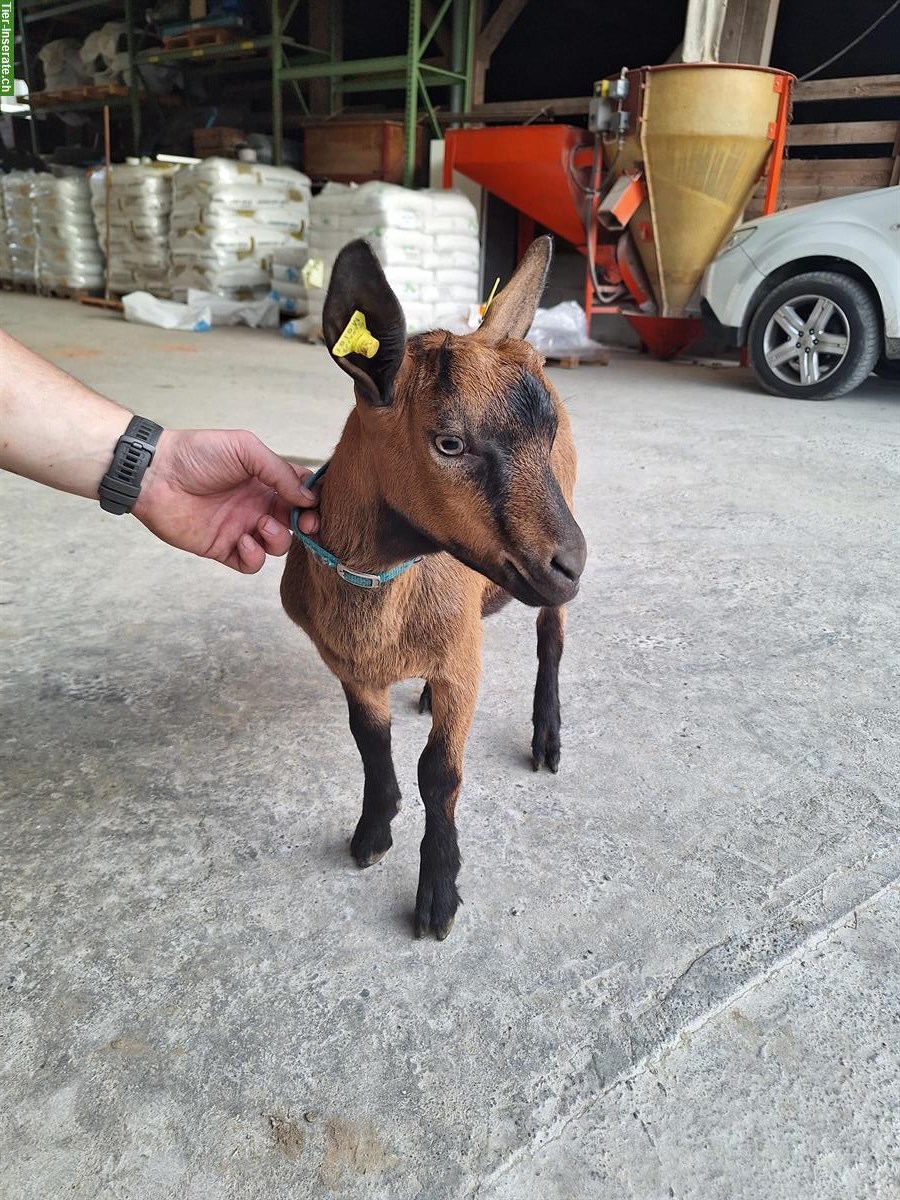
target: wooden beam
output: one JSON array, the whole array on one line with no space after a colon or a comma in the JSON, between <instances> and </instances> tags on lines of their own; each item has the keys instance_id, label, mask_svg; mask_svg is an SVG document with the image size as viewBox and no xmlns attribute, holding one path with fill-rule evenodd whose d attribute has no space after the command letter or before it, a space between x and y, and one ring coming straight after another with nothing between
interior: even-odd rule
<instances>
[{"instance_id":1,"label":"wooden beam","mask_svg":"<svg viewBox=\"0 0 900 1200\"><path fill-rule=\"evenodd\" d=\"M491 57L513 24L525 7L527 0L501 0L497 9L476 39L476 57L489 63Z\"/></svg>"},{"instance_id":2,"label":"wooden beam","mask_svg":"<svg viewBox=\"0 0 900 1200\"><path fill-rule=\"evenodd\" d=\"M586 95L582 97L572 97L515 101L491 102L473 106L469 113L453 118L457 121L464 119L471 122L487 121L516 123L533 119L538 115L557 116L573 116L587 114L591 97Z\"/></svg>"},{"instance_id":3,"label":"wooden beam","mask_svg":"<svg viewBox=\"0 0 900 1200\"><path fill-rule=\"evenodd\" d=\"M788 128L788 146L824 146L831 145L892 144L900 126L900 121L853 121L837 123L818 123L802 125L793 125Z\"/></svg>"},{"instance_id":4,"label":"wooden beam","mask_svg":"<svg viewBox=\"0 0 900 1200\"><path fill-rule=\"evenodd\" d=\"M335 58L340 61L343 57L343 0L309 0L308 17L308 43L311 47L331 53L331 18L335 24ZM327 78L310 80L309 85L310 111L319 114L328 114L330 110L331 92L331 84Z\"/></svg>"},{"instance_id":5,"label":"wooden beam","mask_svg":"<svg viewBox=\"0 0 900 1200\"><path fill-rule=\"evenodd\" d=\"M780 0L728 0L719 46L718 61L722 63L740 63L765 66L769 65Z\"/></svg>"},{"instance_id":6,"label":"wooden beam","mask_svg":"<svg viewBox=\"0 0 900 1200\"><path fill-rule=\"evenodd\" d=\"M792 97L794 103L888 97L900 96L900 75L880 75L876 76L818 80L797 83L793 88Z\"/></svg>"}]
</instances>

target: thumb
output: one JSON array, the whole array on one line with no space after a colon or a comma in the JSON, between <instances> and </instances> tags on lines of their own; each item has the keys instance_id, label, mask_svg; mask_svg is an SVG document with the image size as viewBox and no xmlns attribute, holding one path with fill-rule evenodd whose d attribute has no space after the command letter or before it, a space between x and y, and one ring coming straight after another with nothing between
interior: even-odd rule
<instances>
[{"instance_id":1,"label":"thumb","mask_svg":"<svg viewBox=\"0 0 900 1200\"><path fill-rule=\"evenodd\" d=\"M294 467L271 450L257 437L250 433L242 433L238 440L238 457L247 474L257 478L268 487L272 488L285 503L302 507L314 507L318 501L314 494L303 485L314 473L305 468Z\"/></svg>"}]
</instances>

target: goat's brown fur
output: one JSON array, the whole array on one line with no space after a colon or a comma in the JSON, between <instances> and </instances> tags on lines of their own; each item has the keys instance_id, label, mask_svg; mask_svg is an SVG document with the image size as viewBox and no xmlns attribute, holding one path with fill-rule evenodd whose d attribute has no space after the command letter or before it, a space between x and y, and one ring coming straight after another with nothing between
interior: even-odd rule
<instances>
[{"instance_id":1,"label":"goat's brown fur","mask_svg":"<svg viewBox=\"0 0 900 1200\"><path fill-rule=\"evenodd\" d=\"M507 579L526 603L542 604L541 586L556 595L561 585L554 549L569 545L574 565L560 594L572 598L584 559L583 540L570 514L577 465L567 413L542 369L542 358L526 343L503 335L504 328L530 323L550 249L545 249L543 266L533 263L516 293L515 281L497 299L493 334L487 320L477 334L458 338L439 331L422 335L396 350L397 368L371 384L364 362L342 362L357 384L357 405L349 417L321 488L319 542L352 568L376 574L420 552L424 560L380 590L366 591L350 586L297 542L290 550L282 585L283 607L307 633L347 693L352 728L366 768L365 804L352 849L361 866L378 860L391 845L389 825L400 799L390 759L389 686L415 676L429 682L433 731L420 764L420 784L427 815L415 928L446 937L459 901L454 882L459 861L453 822L461 782L464 749L476 703L481 661L481 617L507 599ZM503 461L502 539L498 533L498 507L456 459L443 459L432 443L441 429L495 431ZM558 765L558 702L556 671L562 649L563 609L551 599L541 610L551 648L542 686L540 671L535 704L535 765ZM544 422L520 437L508 401L528 379ZM369 296L369 326L389 343L393 326ZM349 316L349 299L336 310L337 326ZM555 696L555 730L538 730L541 721L552 723Z\"/></svg>"}]
</instances>

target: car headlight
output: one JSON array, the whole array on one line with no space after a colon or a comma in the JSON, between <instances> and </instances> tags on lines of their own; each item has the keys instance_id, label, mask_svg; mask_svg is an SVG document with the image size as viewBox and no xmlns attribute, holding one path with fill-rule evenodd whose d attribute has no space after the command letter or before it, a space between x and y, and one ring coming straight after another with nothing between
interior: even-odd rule
<instances>
[{"instance_id":1,"label":"car headlight","mask_svg":"<svg viewBox=\"0 0 900 1200\"><path fill-rule=\"evenodd\" d=\"M756 226L738 229L728 238L719 250L717 257L722 255L732 250L742 244L756 232Z\"/></svg>"}]
</instances>

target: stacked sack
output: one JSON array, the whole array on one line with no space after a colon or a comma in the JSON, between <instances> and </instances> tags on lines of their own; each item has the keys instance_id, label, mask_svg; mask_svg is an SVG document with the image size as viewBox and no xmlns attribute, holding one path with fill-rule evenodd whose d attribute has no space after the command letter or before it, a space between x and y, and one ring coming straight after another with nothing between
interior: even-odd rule
<instances>
[{"instance_id":1,"label":"stacked sack","mask_svg":"<svg viewBox=\"0 0 900 1200\"><path fill-rule=\"evenodd\" d=\"M9 237L6 216L4 193L0 185L0 283L12 283L12 267L9 252Z\"/></svg>"},{"instance_id":2,"label":"stacked sack","mask_svg":"<svg viewBox=\"0 0 900 1200\"><path fill-rule=\"evenodd\" d=\"M212 158L181 170L176 178L170 231L171 289L175 299L183 299L189 289L203 290L233 299L249 299L265 296L271 289L271 264L277 254L293 251L293 262L305 257L310 205L310 180L294 169Z\"/></svg>"},{"instance_id":3,"label":"stacked sack","mask_svg":"<svg viewBox=\"0 0 900 1200\"><path fill-rule=\"evenodd\" d=\"M10 278L14 284L34 286L38 281L37 256L37 240L34 223L31 188L37 173L30 171L15 171L3 176L0 182L3 193Z\"/></svg>"},{"instance_id":4,"label":"stacked sack","mask_svg":"<svg viewBox=\"0 0 900 1200\"><path fill-rule=\"evenodd\" d=\"M147 291L160 296L170 296L169 229L173 198L172 181L178 170L176 165L161 163L136 163L114 164L110 171L110 222L109 287L114 293L125 294L134 291ZM101 167L90 175L90 192L95 226L101 247L105 246L106 198L107 171Z\"/></svg>"},{"instance_id":5,"label":"stacked sack","mask_svg":"<svg viewBox=\"0 0 900 1200\"><path fill-rule=\"evenodd\" d=\"M472 203L462 195L451 191L414 191L381 182L370 182L357 187L328 184L312 202L310 224L310 259L304 271L305 287L299 289L297 310L319 320L333 264L342 246L356 238L367 238L382 265L387 279L401 303L409 332L421 331L466 313L470 305L478 303L480 254L477 214Z\"/></svg>"},{"instance_id":6,"label":"stacked sack","mask_svg":"<svg viewBox=\"0 0 900 1200\"><path fill-rule=\"evenodd\" d=\"M58 178L49 174L34 175L31 190L36 235L39 280L43 288L65 290L88 290L100 288L103 283L103 259L92 217L90 191L87 180L81 175Z\"/></svg>"},{"instance_id":7,"label":"stacked sack","mask_svg":"<svg viewBox=\"0 0 900 1200\"><path fill-rule=\"evenodd\" d=\"M46 43L38 53L43 72L45 89L49 91L65 90L82 86L93 82L90 74L81 61L81 42L71 38L63 38Z\"/></svg>"}]
</instances>

